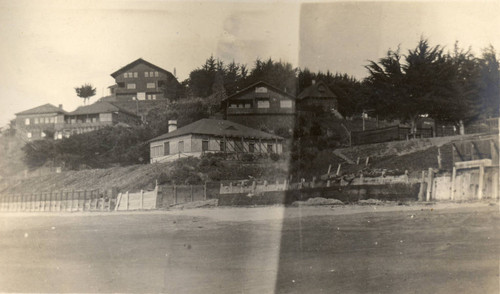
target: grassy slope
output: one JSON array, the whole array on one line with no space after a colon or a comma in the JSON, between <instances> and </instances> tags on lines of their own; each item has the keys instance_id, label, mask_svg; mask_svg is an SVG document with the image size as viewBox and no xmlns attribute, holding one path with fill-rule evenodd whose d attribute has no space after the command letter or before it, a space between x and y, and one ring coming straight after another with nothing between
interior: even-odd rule
<instances>
[{"instance_id":1,"label":"grassy slope","mask_svg":"<svg viewBox=\"0 0 500 294\"><path fill-rule=\"evenodd\" d=\"M443 169L448 170L452 167L451 142L456 140L469 139L475 136L459 136L452 137L403 141L357 146L341 149L342 153L356 161L357 156L362 158L360 165L349 165L343 160L334 155L331 150L319 151L314 158L310 159L313 169L308 169L304 176L309 181L313 176L318 176L326 173L330 164L332 165L332 173L336 171L338 164L342 162L342 174L355 173L365 168L364 163L365 156L370 156L370 169L408 170L411 176L419 177L421 171L431 167L438 168L437 157L439 146L442 157ZM0 193L8 193L31 192L47 190L99 188L104 190L115 186L121 191L137 191L143 189L152 189L156 180L164 173L168 174L174 172L171 164L166 163L162 164L151 164L78 171L71 171L14 181L0 189ZM225 179L247 179L251 176L269 179L278 173L278 177L286 176L287 165L286 161L281 161L276 164L270 162L258 164L244 164L240 162L231 162L225 163L222 176ZM186 167L196 173L200 174L201 178L206 178L208 174L200 172L198 166Z\"/></svg>"}]
</instances>

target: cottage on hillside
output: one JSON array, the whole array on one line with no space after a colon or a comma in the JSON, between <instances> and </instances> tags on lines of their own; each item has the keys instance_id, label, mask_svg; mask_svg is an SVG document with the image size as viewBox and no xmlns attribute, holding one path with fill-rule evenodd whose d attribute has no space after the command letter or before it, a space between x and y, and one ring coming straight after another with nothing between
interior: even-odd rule
<instances>
[{"instance_id":1,"label":"cottage on hillside","mask_svg":"<svg viewBox=\"0 0 500 294\"><path fill-rule=\"evenodd\" d=\"M264 82L260 81L230 96L223 101L223 106L227 120L248 126L253 128L274 131L281 129L288 131L293 129L295 122L295 96L288 93Z\"/></svg>"},{"instance_id":2,"label":"cottage on hillside","mask_svg":"<svg viewBox=\"0 0 500 294\"><path fill-rule=\"evenodd\" d=\"M178 129L176 127L176 121L169 121L169 132L154 139L150 140L150 163L172 161L179 158L191 156L198 157L207 152L242 153L264 153L269 154L273 153L282 154L284 138L244 126L227 120L207 119L202 119Z\"/></svg>"},{"instance_id":3,"label":"cottage on hillside","mask_svg":"<svg viewBox=\"0 0 500 294\"><path fill-rule=\"evenodd\" d=\"M312 85L306 88L298 95L297 100L297 108L300 110L306 110L313 109L313 110L317 107L321 108L325 111L331 112L333 110L337 110L338 104L337 100L337 96L332 92L324 82L320 81L316 82L313 79Z\"/></svg>"},{"instance_id":4,"label":"cottage on hillside","mask_svg":"<svg viewBox=\"0 0 500 294\"><path fill-rule=\"evenodd\" d=\"M141 123L141 118L133 113L132 113L109 102L97 102L90 105L78 107L75 111L68 113L64 116L64 124L60 125L57 130L55 135L55 139L60 139L64 137L68 137L73 134L77 134L89 132L102 128L106 126L111 126L120 123L128 125L135 125Z\"/></svg>"},{"instance_id":5,"label":"cottage on hillside","mask_svg":"<svg viewBox=\"0 0 500 294\"><path fill-rule=\"evenodd\" d=\"M180 84L173 73L140 58L110 74L115 80L116 84L109 87L112 96L103 97L103 101L118 101L141 100L174 99L179 95Z\"/></svg>"},{"instance_id":6,"label":"cottage on hillside","mask_svg":"<svg viewBox=\"0 0 500 294\"><path fill-rule=\"evenodd\" d=\"M62 109L62 104L57 107L51 104L45 104L31 109L16 113L16 127L18 135L25 140L38 140L52 135L64 122L64 116L67 112Z\"/></svg>"}]
</instances>

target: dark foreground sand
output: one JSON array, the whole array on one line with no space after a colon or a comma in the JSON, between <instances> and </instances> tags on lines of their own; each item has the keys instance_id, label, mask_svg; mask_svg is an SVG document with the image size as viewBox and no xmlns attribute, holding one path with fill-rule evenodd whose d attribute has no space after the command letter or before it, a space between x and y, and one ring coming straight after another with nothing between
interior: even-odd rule
<instances>
[{"instance_id":1,"label":"dark foreground sand","mask_svg":"<svg viewBox=\"0 0 500 294\"><path fill-rule=\"evenodd\" d=\"M0 292L39 292L190 293L499 293L500 217L498 204L481 203L396 206L294 207L220 208L127 213L11 214L0 214Z\"/></svg>"}]
</instances>

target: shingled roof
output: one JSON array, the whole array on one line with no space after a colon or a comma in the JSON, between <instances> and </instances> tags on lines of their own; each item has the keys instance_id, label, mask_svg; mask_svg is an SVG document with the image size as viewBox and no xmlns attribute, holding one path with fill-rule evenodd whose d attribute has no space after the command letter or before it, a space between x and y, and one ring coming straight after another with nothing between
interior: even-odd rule
<instances>
[{"instance_id":1,"label":"shingled roof","mask_svg":"<svg viewBox=\"0 0 500 294\"><path fill-rule=\"evenodd\" d=\"M319 81L303 90L298 96L298 99L311 98L337 98L337 97L329 88L324 82L320 81Z\"/></svg>"},{"instance_id":2,"label":"shingled roof","mask_svg":"<svg viewBox=\"0 0 500 294\"><path fill-rule=\"evenodd\" d=\"M173 76L171 73L166 70L147 61L141 58L138 59L128 64L111 74L112 77L115 78L122 73L135 66L138 64L142 63L147 65L152 68L156 69L158 71L164 72L165 74Z\"/></svg>"},{"instance_id":3,"label":"shingled roof","mask_svg":"<svg viewBox=\"0 0 500 294\"><path fill-rule=\"evenodd\" d=\"M133 115L137 115L133 113L132 113L113 104L109 102L101 101L100 101L90 105L78 107L75 111L68 113L68 115L77 115L94 114L105 113L120 112L127 113Z\"/></svg>"},{"instance_id":4,"label":"shingled roof","mask_svg":"<svg viewBox=\"0 0 500 294\"><path fill-rule=\"evenodd\" d=\"M276 92L289 97L290 98L295 99L295 96L282 90L263 81L259 81L233 94L225 99L224 100L224 101L229 100L235 97L237 97L248 91L254 91L257 86L264 86L269 88Z\"/></svg>"},{"instance_id":5,"label":"shingled roof","mask_svg":"<svg viewBox=\"0 0 500 294\"><path fill-rule=\"evenodd\" d=\"M251 128L227 120L207 119L202 119L197 121L173 131L173 132L164 134L149 141L152 142L191 134L206 135L225 137L252 138L259 139L274 139L283 140L282 137Z\"/></svg>"},{"instance_id":6,"label":"shingled roof","mask_svg":"<svg viewBox=\"0 0 500 294\"><path fill-rule=\"evenodd\" d=\"M23 115L40 114L55 113L66 114L67 112L62 109L51 104L46 104L27 110L15 114L18 115Z\"/></svg>"}]
</instances>

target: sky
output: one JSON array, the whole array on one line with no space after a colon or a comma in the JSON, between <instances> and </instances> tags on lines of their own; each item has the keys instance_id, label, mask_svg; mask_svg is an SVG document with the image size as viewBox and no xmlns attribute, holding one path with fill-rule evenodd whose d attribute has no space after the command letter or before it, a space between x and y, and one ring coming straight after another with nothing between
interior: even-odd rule
<instances>
[{"instance_id":1,"label":"sky","mask_svg":"<svg viewBox=\"0 0 500 294\"><path fill-rule=\"evenodd\" d=\"M201 66L210 55L228 62L233 60L251 67L256 58L280 60L308 69L346 73L361 79L367 75L364 65L383 56L389 48L401 47L403 51L415 47L421 36L429 39L431 45L440 44L452 49L456 39L464 49L470 46L476 54L490 44L500 49L500 36L497 32L500 27L500 1L388 2L357 2L321 1L317 3L306 1L197 1L189 2L157 0L151 1L119 0L115 1L79 0L66 0L12 1L0 0L0 103L0 126L4 126L15 117L15 113L48 103L55 105L62 104L65 111L72 111L84 103L77 97L74 88L88 82L97 88L97 95L90 99L91 103L108 94L107 87L115 83L110 74L138 58L142 58L171 72L175 70L179 81L186 79L190 71Z\"/></svg>"}]
</instances>

